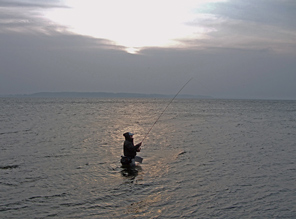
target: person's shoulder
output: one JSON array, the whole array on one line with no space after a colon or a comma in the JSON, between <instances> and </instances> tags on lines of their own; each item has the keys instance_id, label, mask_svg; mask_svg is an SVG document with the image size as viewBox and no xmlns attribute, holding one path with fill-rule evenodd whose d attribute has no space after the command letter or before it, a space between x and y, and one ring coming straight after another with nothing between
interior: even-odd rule
<instances>
[{"instance_id":1,"label":"person's shoulder","mask_svg":"<svg viewBox=\"0 0 296 219\"><path fill-rule=\"evenodd\" d=\"M124 143L126 145L132 145L132 142L131 142L127 140L125 140Z\"/></svg>"}]
</instances>

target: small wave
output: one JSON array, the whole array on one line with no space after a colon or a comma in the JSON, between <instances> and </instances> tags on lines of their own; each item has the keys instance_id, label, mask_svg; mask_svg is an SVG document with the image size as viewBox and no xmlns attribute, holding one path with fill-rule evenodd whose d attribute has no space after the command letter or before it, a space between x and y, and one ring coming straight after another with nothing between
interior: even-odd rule
<instances>
[{"instance_id":1,"label":"small wave","mask_svg":"<svg viewBox=\"0 0 296 219\"><path fill-rule=\"evenodd\" d=\"M33 196L27 199L30 199L28 200L41 199L47 199L60 197L64 197L68 194L64 193L60 193L62 194L57 194L45 196Z\"/></svg>"},{"instance_id":2,"label":"small wave","mask_svg":"<svg viewBox=\"0 0 296 219\"><path fill-rule=\"evenodd\" d=\"M9 132L1 132L0 135L11 134L16 134L20 132L18 131L11 131Z\"/></svg>"},{"instance_id":3,"label":"small wave","mask_svg":"<svg viewBox=\"0 0 296 219\"><path fill-rule=\"evenodd\" d=\"M60 154L56 155L47 155L43 157L45 158L61 158L68 157L71 155L67 154Z\"/></svg>"},{"instance_id":4,"label":"small wave","mask_svg":"<svg viewBox=\"0 0 296 219\"><path fill-rule=\"evenodd\" d=\"M184 151L183 151L179 153L178 156L182 155L188 152Z\"/></svg>"},{"instance_id":5,"label":"small wave","mask_svg":"<svg viewBox=\"0 0 296 219\"><path fill-rule=\"evenodd\" d=\"M19 167L19 165L8 165L4 166L0 166L0 169L6 170L7 169L14 169Z\"/></svg>"},{"instance_id":6,"label":"small wave","mask_svg":"<svg viewBox=\"0 0 296 219\"><path fill-rule=\"evenodd\" d=\"M19 184L14 183L2 182L0 182L0 185L11 187L15 187Z\"/></svg>"}]
</instances>

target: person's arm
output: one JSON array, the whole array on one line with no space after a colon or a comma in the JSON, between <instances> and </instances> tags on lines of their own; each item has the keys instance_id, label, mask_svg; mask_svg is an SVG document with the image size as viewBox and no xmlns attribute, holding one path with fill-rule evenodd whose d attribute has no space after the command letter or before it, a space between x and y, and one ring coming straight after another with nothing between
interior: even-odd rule
<instances>
[{"instance_id":1,"label":"person's arm","mask_svg":"<svg viewBox=\"0 0 296 219\"><path fill-rule=\"evenodd\" d=\"M142 144L142 142L140 143L135 146L137 148L136 151L139 152L140 152L141 148L140 147Z\"/></svg>"},{"instance_id":2,"label":"person's arm","mask_svg":"<svg viewBox=\"0 0 296 219\"><path fill-rule=\"evenodd\" d=\"M142 142L141 142L136 145L134 146L137 147L137 150L142 144Z\"/></svg>"},{"instance_id":3,"label":"person's arm","mask_svg":"<svg viewBox=\"0 0 296 219\"><path fill-rule=\"evenodd\" d=\"M137 151L140 147L142 143L140 143L134 146L133 143L129 142L126 144L127 149L130 151Z\"/></svg>"}]
</instances>

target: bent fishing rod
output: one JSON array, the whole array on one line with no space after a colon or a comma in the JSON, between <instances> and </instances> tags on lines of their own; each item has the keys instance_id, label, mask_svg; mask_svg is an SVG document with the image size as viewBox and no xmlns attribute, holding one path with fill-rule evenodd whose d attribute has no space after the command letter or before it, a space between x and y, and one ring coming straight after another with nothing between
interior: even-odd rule
<instances>
[{"instance_id":1,"label":"bent fishing rod","mask_svg":"<svg viewBox=\"0 0 296 219\"><path fill-rule=\"evenodd\" d=\"M190 78L182 87L178 92L171 100L167 105L159 116L153 124L145 136L141 142L142 143L146 138L154 126L160 118L164 113L168 107L178 95L183 89L193 78Z\"/></svg>"}]
</instances>

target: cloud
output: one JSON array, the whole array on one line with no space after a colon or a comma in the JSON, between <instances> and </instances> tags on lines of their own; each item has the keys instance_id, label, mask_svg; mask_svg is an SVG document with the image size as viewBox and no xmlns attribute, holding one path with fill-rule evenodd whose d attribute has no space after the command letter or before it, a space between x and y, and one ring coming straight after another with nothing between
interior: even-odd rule
<instances>
[{"instance_id":1,"label":"cloud","mask_svg":"<svg viewBox=\"0 0 296 219\"><path fill-rule=\"evenodd\" d=\"M72 9L68 10L59 9L46 12L44 16L58 24L63 25L68 28L68 30L81 35L91 36L97 38L106 38L118 45L124 46L128 49L139 50L148 47L187 47L181 39L187 38L202 39L206 33L214 30L205 26L194 27L185 24L194 18L200 18L194 12L193 8L204 4L216 2L225 2L225 0L202 0L198 1L186 0L181 2L165 0L161 1L151 0L153 1L128 0L124 1L116 0L102 1L87 0L83 1L64 1Z\"/></svg>"},{"instance_id":2,"label":"cloud","mask_svg":"<svg viewBox=\"0 0 296 219\"><path fill-rule=\"evenodd\" d=\"M158 93L171 94L177 92L180 86L193 76L194 80L184 89L184 93L226 98L282 98L291 99L296 98L295 81L296 55L280 54L273 53L268 50L257 50L214 48L203 50L195 50L152 48L143 49L140 55L132 55L113 47L107 48L101 45L107 44L96 39L66 34L56 33L56 35L16 34L0 34L0 42L10 42L3 46L0 55L1 76L0 85L0 93L4 94L11 93L32 93L42 91L69 91L112 92Z\"/></svg>"},{"instance_id":3,"label":"cloud","mask_svg":"<svg viewBox=\"0 0 296 219\"><path fill-rule=\"evenodd\" d=\"M253 49L257 50L268 49L277 52L293 52L296 47L296 26L294 21L296 17L294 12L296 8L296 4L291 1L278 1L274 0L268 1L252 1L232 1L212 4L210 3L200 8L197 12L201 15L205 15L203 20L198 19L188 25L199 27L201 25L214 30L207 33L207 37L201 40L197 39L186 40L193 48L204 47L235 48L244 49Z\"/></svg>"},{"instance_id":4,"label":"cloud","mask_svg":"<svg viewBox=\"0 0 296 219\"><path fill-rule=\"evenodd\" d=\"M29 1L6 1L0 0L0 33L9 32L21 33L22 32L32 33L33 32L37 33L41 32L46 33L50 33L51 30L56 29L60 29L64 28L60 26L54 25L41 17L40 10L43 10L51 8L64 8L64 5L59 4L59 1L43 1L43 2L31 0Z\"/></svg>"},{"instance_id":5,"label":"cloud","mask_svg":"<svg viewBox=\"0 0 296 219\"><path fill-rule=\"evenodd\" d=\"M138 53L141 49L149 47L200 49L216 47L223 48L253 49L257 50L268 49L277 52L292 52L296 47L295 37L296 33L295 15L294 11L296 7L293 1L262 0L258 1L226 1L212 0L196 1L188 0L181 3L169 1L156 2L152 1L146 2L130 0L126 1L94 1L90 0L80 1L42 1L22 1L0 1L2 5L0 19L0 31L31 32L50 34L57 32L84 35L99 39L106 39L108 43L119 46L116 48L124 49L131 53Z\"/></svg>"},{"instance_id":6,"label":"cloud","mask_svg":"<svg viewBox=\"0 0 296 219\"><path fill-rule=\"evenodd\" d=\"M273 8L280 3L272 0L268 6L263 5L268 1L259 1L258 5L247 5L241 1L226 1L218 3L204 2L197 8L191 9L195 17L184 24L194 29L200 38L181 38L175 39L186 46L165 48L155 46L143 47L137 56L124 52L125 46L116 44L111 39L88 36L84 36L71 32L68 27L53 22L44 17L44 11L57 9L52 5L62 6L59 2L43 2L41 8L38 1L31 1L25 7L17 5L17 1L10 2L0 0L0 64L1 68L0 77L0 94L30 93L44 91L69 91L158 93L171 94L177 92L179 87L192 77L195 79L184 89L184 93L227 98L261 98L296 99L295 76L296 63L295 32L294 24L280 25L294 16L290 11L283 13L288 6L293 9L293 2L284 0L280 8ZM278 21L269 20L267 14L260 18L260 12L269 13L265 8L269 8L272 13L280 13L283 17ZM29 1L18 1L25 4ZM154 37L158 36L153 31Z\"/></svg>"},{"instance_id":7,"label":"cloud","mask_svg":"<svg viewBox=\"0 0 296 219\"><path fill-rule=\"evenodd\" d=\"M226 3L218 3L212 12L220 16L226 17L233 20L239 20L249 22L259 23L267 25L282 26L291 28L296 26L293 20L295 17L295 13L296 5L295 1L269 0L261 0L259 1L255 0L251 0L247 1L237 0L238 1L233 1Z\"/></svg>"},{"instance_id":8,"label":"cloud","mask_svg":"<svg viewBox=\"0 0 296 219\"><path fill-rule=\"evenodd\" d=\"M65 7L65 6L60 4L58 0L52 0L44 1L40 2L40 0L26 0L28 1L20 0L8 0L10 1L4 0L0 0L0 7L4 7L23 8L50 8Z\"/></svg>"}]
</instances>

